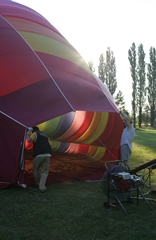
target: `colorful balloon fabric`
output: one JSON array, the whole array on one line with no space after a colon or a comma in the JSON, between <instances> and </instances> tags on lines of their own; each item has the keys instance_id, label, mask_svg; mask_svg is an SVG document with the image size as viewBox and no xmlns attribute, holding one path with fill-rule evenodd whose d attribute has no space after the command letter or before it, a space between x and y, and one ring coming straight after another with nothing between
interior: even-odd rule
<instances>
[{"instance_id":1,"label":"colorful balloon fabric","mask_svg":"<svg viewBox=\"0 0 156 240\"><path fill-rule=\"evenodd\" d=\"M120 140L123 128L123 123L113 99L106 87L91 71L86 63L76 50L62 35L57 29L48 22L45 18L35 11L27 7L14 2L4 0L0 0L0 71L1 75L0 100L0 111L23 126L30 127L38 125L41 130L50 137L53 143L53 154L51 164L51 172L57 172L61 173L68 172L68 174L75 173L71 176L77 176L75 172L84 172L84 177L87 172L95 173L99 171L104 171L104 162L116 159L119 159ZM31 163L26 155L25 170L29 172ZM26 141L25 149L31 151L32 146Z\"/></svg>"}]
</instances>

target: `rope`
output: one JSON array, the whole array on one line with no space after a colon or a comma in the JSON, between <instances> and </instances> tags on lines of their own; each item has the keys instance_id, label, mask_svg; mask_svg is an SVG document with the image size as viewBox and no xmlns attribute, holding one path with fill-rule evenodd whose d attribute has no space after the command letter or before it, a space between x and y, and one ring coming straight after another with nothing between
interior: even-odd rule
<instances>
[{"instance_id":1,"label":"rope","mask_svg":"<svg viewBox=\"0 0 156 240\"><path fill-rule=\"evenodd\" d=\"M1 111L0 112L0 113L4 115L12 120L17 123L26 128L28 128L28 127L20 122L13 118Z\"/></svg>"}]
</instances>

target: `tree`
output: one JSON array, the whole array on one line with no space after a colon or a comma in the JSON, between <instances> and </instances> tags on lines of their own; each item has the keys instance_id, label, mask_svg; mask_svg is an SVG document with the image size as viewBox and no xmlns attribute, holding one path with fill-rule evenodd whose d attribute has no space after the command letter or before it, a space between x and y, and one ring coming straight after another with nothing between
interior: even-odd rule
<instances>
[{"instance_id":1,"label":"tree","mask_svg":"<svg viewBox=\"0 0 156 240\"><path fill-rule=\"evenodd\" d=\"M137 73L136 66L137 68L136 61L136 48L135 43L132 43L132 47L129 49L128 54L128 58L131 66L130 68L132 80L132 112L134 124L134 127L136 127L136 111L137 111L136 107L137 91Z\"/></svg>"},{"instance_id":2,"label":"tree","mask_svg":"<svg viewBox=\"0 0 156 240\"><path fill-rule=\"evenodd\" d=\"M129 116L129 113L125 108L124 95L123 97L122 92L120 89L114 99L115 100L115 104L117 105L119 111L123 111L125 114Z\"/></svg>"},{"instance_id":3,"label":"tree","mask_svg":"<svg viewBox=\"0 0 156 240\"><path fill-rule=\"evenodd\" d=\"M106 53L106 61L104 61L104 56L102 53L99 58L99 63L100 61L98 68L99 77L103 83L105 83L108 89L112 96L115 92L117 87L116 72L116 67L115 58L113 52L109 49L111 48L107 48Z\"/></svg>"},{"instance_id":4,"label":"tree","mask_svg":"<svg viewBox=\"0 0 156 240\"><path fill-rule=\"evenodd\" d=\"M105 67L104 58L104 54L102 53L99 58L98 72L99 78L104 84L105 81L105 72L104 65Z\"/></svg>"},{"instance_id":5,"label":"tree","mask_svg":"<svg viewBox=\"0 0 156 240\"><path fill-rule=\"evenodd\" d=\"M147 73L148 85L146 89L147 89L148 101L150 106L151 118L151 126L153 126L153 122L155 119L156 100L156 49L152 47L151 46L149 55L150 59L150 63L148 64L147 65Z\"/></svg>"},{"instance_id":6,"label":"tree","mask_svg":"<svg viewBox=\"0 0 156 240\"><path fill-rule=\"evenodd\" d=\"M144 112L142 114L142 121L147 125L145 126L149 125L147 124L150 123L151 120L150 115L150 108L147 104L144 109Z\"/></svg>"},{"instance_id":7,"label":"tree","mask_svg":"<svg viewBox=\"0 0 156 240\"><path fill-rule=\"evenodd\" d=\"M93 61L91 59L88 63L88 65L90 69L94 74L95 71L95 67L94 69Z\"/></svg>"},{"instance_id":8,"label":"tree","mask_svg":"<svg viewBox=\"0 0 156 240\"><path fill-rule=\"evenodd\" d=\"M117 94L114 99L115 99L115 103L117 106L119 111L124 111L125 110L125 106L124 97L122 94L122 92L120 89Z\"/></svg>"},{"instance_id":9,"label":"tree","mask_svg":"<svg viewBox=\"0 0 156 240\"><path fill-rule=\"evenodd\" d=\"M145 55L144 51L143 46L141 43L138 48L138 57L137 74L137 100L139 111L139 127L141 127L142 117L142 109L145 102L145 82L146 84L145 79L146 81L145 76L146 76L145 71Z\"/></svg>"}]
</instances>

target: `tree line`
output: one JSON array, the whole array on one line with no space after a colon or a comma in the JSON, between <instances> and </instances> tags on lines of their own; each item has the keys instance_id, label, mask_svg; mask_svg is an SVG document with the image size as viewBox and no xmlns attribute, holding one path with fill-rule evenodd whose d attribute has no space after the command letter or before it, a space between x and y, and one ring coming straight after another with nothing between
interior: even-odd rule
<instances>
[{"instance_id":1,"label":"tree line","mask_svg":"<svg viewBox=\"0 0 156 240\"><path fill-rule=\"evenodd\" d=\"M156 50L154 47L150 47L149 54L149 63L145 63L145 59L146 53L145 55L143 44L140 44L137 49L134 42L128 51L128 57L130 65L130 70L132 81L132 103L131 101L132 107L132 116L134 123L134 127L136 127L136 122L138 118L138 124L140 128L142 123L143 122L148 122L150 119L151 126L153 126L153 121L155 120L156 110ZM99 57L98 72L98 76L101 81L106 85L109 91L114 98L115 102L118 107L119 111L123 111L130 115L128 111L125 108L124 97L120 89L114 97L114 94L117 88L116 68L116 64L115 57L113 51L108 47L106 51L106 56L102 53ZM96 72L92 61L89 61L88 64L92 72Z\"/></svg>"}]
</instances>

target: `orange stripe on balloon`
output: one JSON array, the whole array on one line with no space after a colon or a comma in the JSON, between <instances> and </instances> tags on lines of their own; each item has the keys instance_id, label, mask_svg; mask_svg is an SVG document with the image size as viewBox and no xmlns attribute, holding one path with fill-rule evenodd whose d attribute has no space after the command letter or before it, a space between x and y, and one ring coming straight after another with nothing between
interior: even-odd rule
<instances>
[{"instance_id":1,"label":"orange stripe on balloon","mask_svg":"<svg viewBox=\"0 0 156 240\"><path fill-rule=\"evenodd\" d=\"M120 115L117 113L109 113L109 116L107 124L105 129L99 138L102 143L108 148L110 149L114 149L119 150L120 146L121 135L123 130L123 124L121 120ZM96 140L96 141L91 144L98 145L100 144L99 140ZM102 144L101 145L102 147Z\"/></svg>"},{"instance_id":2,"label":"orange stripe on balloon","mask_svg":"<svg viewBox=\"0 0 156 240\"><path fill-rule=\"evenodd\" d=\"M104 130L106 126L108 119L108 112L101 112L103 113L98 113L100 114L100 118L101 118L100 122L97 127L97 128L93 133L87 140L82 143L85 144L91 144L96 140L97 140ZM99 144L100 146L100 143Z\"/></svg>"},{"instance_id":3,"label":"orange stripe on balloon","mask_svg":"<svg viewBox=\"0 0 156 240\"><path fill-rule=\"evenodd\" d=\"M94 156L96 154L98 147L96 146L89 145L89 149L88 150L87 155L92 156Z\"/></svg>"},{"instance_id":4,"label":"orange stripe on balloon","mask_svg":"<svg viewBox=\"0 0 156 240\"><path fill-rule=\"evenodd\" d=\"M99 145L99 140L101 141L102 143L106 144L107 139L109 139L110 135L111 134L114 123L114 115L109 113L108 119L106 127L99 138L99 139L98 141L98 139L94 142L92 143L95 145ZM102 147L102 144L101 145Z\"/></svg>"},{"instance_id":5,"label":"orange stripe on balloon","mask_svg":"<svg viewBox=\"0 0 156 240\"><path fill-rule=\"evenodd\" d=\"M101 112L94 112L93 118L89 126L88 127L88 128L81 137L76 140L75 142L82 143L84 144L88 138L92 135L93 135L93 134L97 128L101 120L101 116L102 116Z\"/></svg>"}]
</instances>

